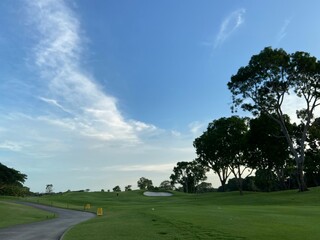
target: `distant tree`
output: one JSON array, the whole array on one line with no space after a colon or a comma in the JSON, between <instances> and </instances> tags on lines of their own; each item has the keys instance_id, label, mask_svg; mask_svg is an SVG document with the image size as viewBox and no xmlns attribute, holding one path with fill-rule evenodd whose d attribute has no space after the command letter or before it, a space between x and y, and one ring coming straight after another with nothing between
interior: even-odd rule
<instances>
[{"instance_id":1,"label":"distant tree","mask_svg":"<svg viewBox=\"0 0 320 240\"><path fill-rule=\"evenodd\" d=\"M226 187L228 191L239 191L238 180L239 179L234 178L230 178L228 181L228 182Z\"/></svg>"},{"instance_id":2,"label":"distant tree","mask_svg":"<svg viewBox=\"0 0 320 240\"><path fill-rule=\"evenodd\" d=\"M144 177L142 177L138 180L137 184L140 190L150 190L154 187L153 186L152 180L150 180Z\"/></svg>"},{"instance_id":3,"label":"distant tree","mask_svg":"<svg viewBox=\"0 0 320 240\"><path fill-rule=\"evenodd\" d=\"M85 192L90 192L90 189L86 189Z\"/></svg>"},{"instance_id":4,"label":"distant tree","mask_svg":"<svg viewBox=\"0 0 320 240\"><path fill-rule=\"evenodd\" d=\"M196 191L196 187L198 183L207 179L206 174L208 170L208 169L197 162L195 161L191 161L193 162L179 162L178 161L177 166L175 166L173 170L173 174L170 176L171 182L172 186L173 185L177 183L181 184L183 187L184 192L189 193L195 193Z\"/></svg>"},{"instance_id":5,"label":"distant tree","mask_svg":"<svg viewBox=\"0 0 320 240\"><path fill-rule=\"evenodd\" d=\"M255 183L255 177L253 176L249 176L245 178L244 177L243 184L243 190L246 191L259 191L259 190Z\"/></svg>"},{"instance_id":6,"label":"distant tree","mask_svg":"<svg viewBox=\"0 0 320 240\"><path fill-rule=\"evenodd\" d=\"M276 191L280 189L279 182L277 177L275 173L269 169L258 169L255 173L254 181L257 188L261 191L269 192L272 191Z\"/></svg>"},{"instance_id":7,"label":"distant tree","mask_svg":"<svg viewBox=\"0 0 320 240\"><path fill-rule=\"evenodd\" d=\"M170 181L169 180L165 180L166 181L162 181L160 184L159 188L165 190L173 190L173 187Z\"/></svg>"},{"instance_id":8,"label":"distant tree","mask_svg":"<svg viewBox=\"0 0 320 240\"><path fill-rule=\"evenodd\" d=\"M121 192L121 190L120 186L116 185L118 186L116 186L113 188L113 192Z\"/></svg>"},{"instance_id":9,"label":"distant tree","mask_svg":"<svg viewBox=\"0 0 320 240\"><path fill-rule=\"evenodd\" d=\"M53 193L53 184L47 184L46 187L46 193L49 194Z\"/></svg>"},{"instance_id":10,"label":"distant tree","mask_svg":"<svg viewBox=\"0 0 320 240\"><path fill-rule=\"evenodd\" d=\"M197 192L202 193L206 192L210 192L214 190L211 183L203 182L201 182L201 183L197 185L196 190L197 188Z\"/></svg>"},{"instance_id":11,"label":"distant tree","mask_svg":"<svg viewBox=\"0 0 320 240\"><path fill-rule=\"evenodd\" d=\"M103 189L101 189L101 192L105 192L105 190Z\"/></svg>"},{"instance_id":12,"label":"distant tree","mask_svg":"<svg viewBox=\"0 0 320 240\"><path fill-rule=\"evenodd\" d=\"M128 185L126 186L125 187L125 191L132 191L132 185Z\"/></svg>"},{"instance_id":13,"label":"distant tree","mask_svg":"<svg viewBox=\"0 0 320 240\"><path fill-rule=\"evenodd\" d=\"M320 62L308 53L302 52L296 52L293 54L288 54L282 49L274 49L267 47L257 55L252 56L247 66L240 68L236 74L232 76L228 86L233 96L233 110L239 106L243 109L257 115L263 113L267 115L275 121L280 126L291 152L296 162L297 176L300 191L304 191L308 190L304 178L304 170L306 143L308 132L313 119L315 110L320 104ZM287 101L286 96L289 94L294 95L304 101L305 105L302 109L296 109L297 116L301 123L300 133L297 138L293 138L288 131L284 117L283 106Z\"/></svg>"}]
</instances>

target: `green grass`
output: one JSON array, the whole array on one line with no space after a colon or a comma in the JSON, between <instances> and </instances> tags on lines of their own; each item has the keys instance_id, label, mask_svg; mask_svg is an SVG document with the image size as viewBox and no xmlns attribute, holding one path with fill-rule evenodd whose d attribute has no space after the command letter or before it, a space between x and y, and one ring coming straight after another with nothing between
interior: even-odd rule
<instances>
[{"instance_id":1,"label":"green grass","mask_svg":"<svg viewBox=\"0 0 320 240\"><path fill-rule=\"evenodd\" d=\"M235 192L225 193L214 193L191 195L176 192L173 197L144 197L140 191L124 192L117 197L115 193L66 193L62 195L49 196L33 199L41 203L52 204L56 206L83 209L84 204L90 203L94 212L99 207L104 208L104 215L78 225L71 229L66 235L65 240L72 240L135 239L139 240L150 239L256 239L262 240L279 239L286 240L305 239L320 239L320 188L313 188L310 192L298 193L297 190L271 193L246 193L242 196Z\"/></svg>"},{"instance_id":2,"label":"green grass","mask_svg":"<svg viewBox=\"0 0 320 240\"><path fill-rule=\"evenodd\" d=\"M13 200L9 198L2 198L4 197L0 198L0 228L6 227L19 224L28 223L46 220L54 217L52 213L46 212L41 210L26 206L18 204L12 202L8 202L8 200Z\"/></svg>"}]
</instances>

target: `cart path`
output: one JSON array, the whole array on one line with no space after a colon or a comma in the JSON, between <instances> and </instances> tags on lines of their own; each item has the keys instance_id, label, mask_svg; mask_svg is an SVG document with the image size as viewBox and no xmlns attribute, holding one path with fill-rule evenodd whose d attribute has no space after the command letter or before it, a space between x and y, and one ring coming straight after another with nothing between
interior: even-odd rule
<instances>
[{"instance_id":1,"label":"cart path","mask_svg":"<svg viewBox=\"0 0 320 240\"><path fill-rule=\"evenodd\" d=\"M0 229L0 239L3 240L59 240L68 229L73 226L79 223L90 219L96 216L92 213L64 209L52 207L31 203L20 202L18 204L23 204L50 212L51 212L57 215L57 218L52 219L40 222L19 225L13 226L6 228Z\"/></svg>"}]
</instances>

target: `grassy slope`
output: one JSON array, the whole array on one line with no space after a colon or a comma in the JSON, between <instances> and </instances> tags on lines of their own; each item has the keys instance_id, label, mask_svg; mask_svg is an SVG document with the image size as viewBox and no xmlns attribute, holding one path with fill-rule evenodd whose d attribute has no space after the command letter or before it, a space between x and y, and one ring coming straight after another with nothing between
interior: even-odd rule
<instances>
[{"instance_id":1,"label":"grassy slope","mask_svg":"<svg viewBox=\"0 0 320 240\"><path fill-rule=\"evenodd\" d=\"M40 202L63 206L82 208L85 203L91 203L93 212L98 207L103 207L105 215L81 224L73 228L66 236L65 240L104 239L140 239L214 239L291 239L320 239L320 229L317 225L320 221L320 188L315 188L305 193L298 193L294 191L290 191L271 193L246 193L243 197L236 193L212 193L196 195L189 195L177 193L172 197L144 197L140 191L120 193L118 197L113 193L68 193L59 196L41 197Z\"/></svg>"},{"instance_id":2,"label":"grassy slope","mask_svg":"<svg viewBox=\"0 0 320 240\"><path fill-rule=\"evenodd\" d=\"M53 214L40 210L22 205L16 204L11 202L7 202L8 200L9 199L0 198L0 224L0 228L5 227L6 227L18 224L27 223L45 220L53 217ZM6 202L2 201L1 200L6 200Z\"/></svg>"}]
</instances>

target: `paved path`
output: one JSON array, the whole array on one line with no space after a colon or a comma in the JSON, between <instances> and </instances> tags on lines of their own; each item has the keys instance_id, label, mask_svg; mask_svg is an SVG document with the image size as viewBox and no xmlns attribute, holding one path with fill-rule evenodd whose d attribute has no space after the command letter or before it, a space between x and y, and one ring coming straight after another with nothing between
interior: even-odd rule
<instances>
[{"instance_id":1,"label":"paved path","mask_svg":"<svg viewBox=\"0 0 320 240\"><path fill-rule=\"evenodd\" d=\"M14 226L6 228L0 229L0 239L3 240L58 240L62 237L63 233L71 227L81 222L85 221L94 217L95 215L91 213L64 209L46 206L30 203L21 203L23 204L41 209L47 211L54 213L59 216L57 218L45 221L33 223Z\"/></svg>"}]
</instances>

